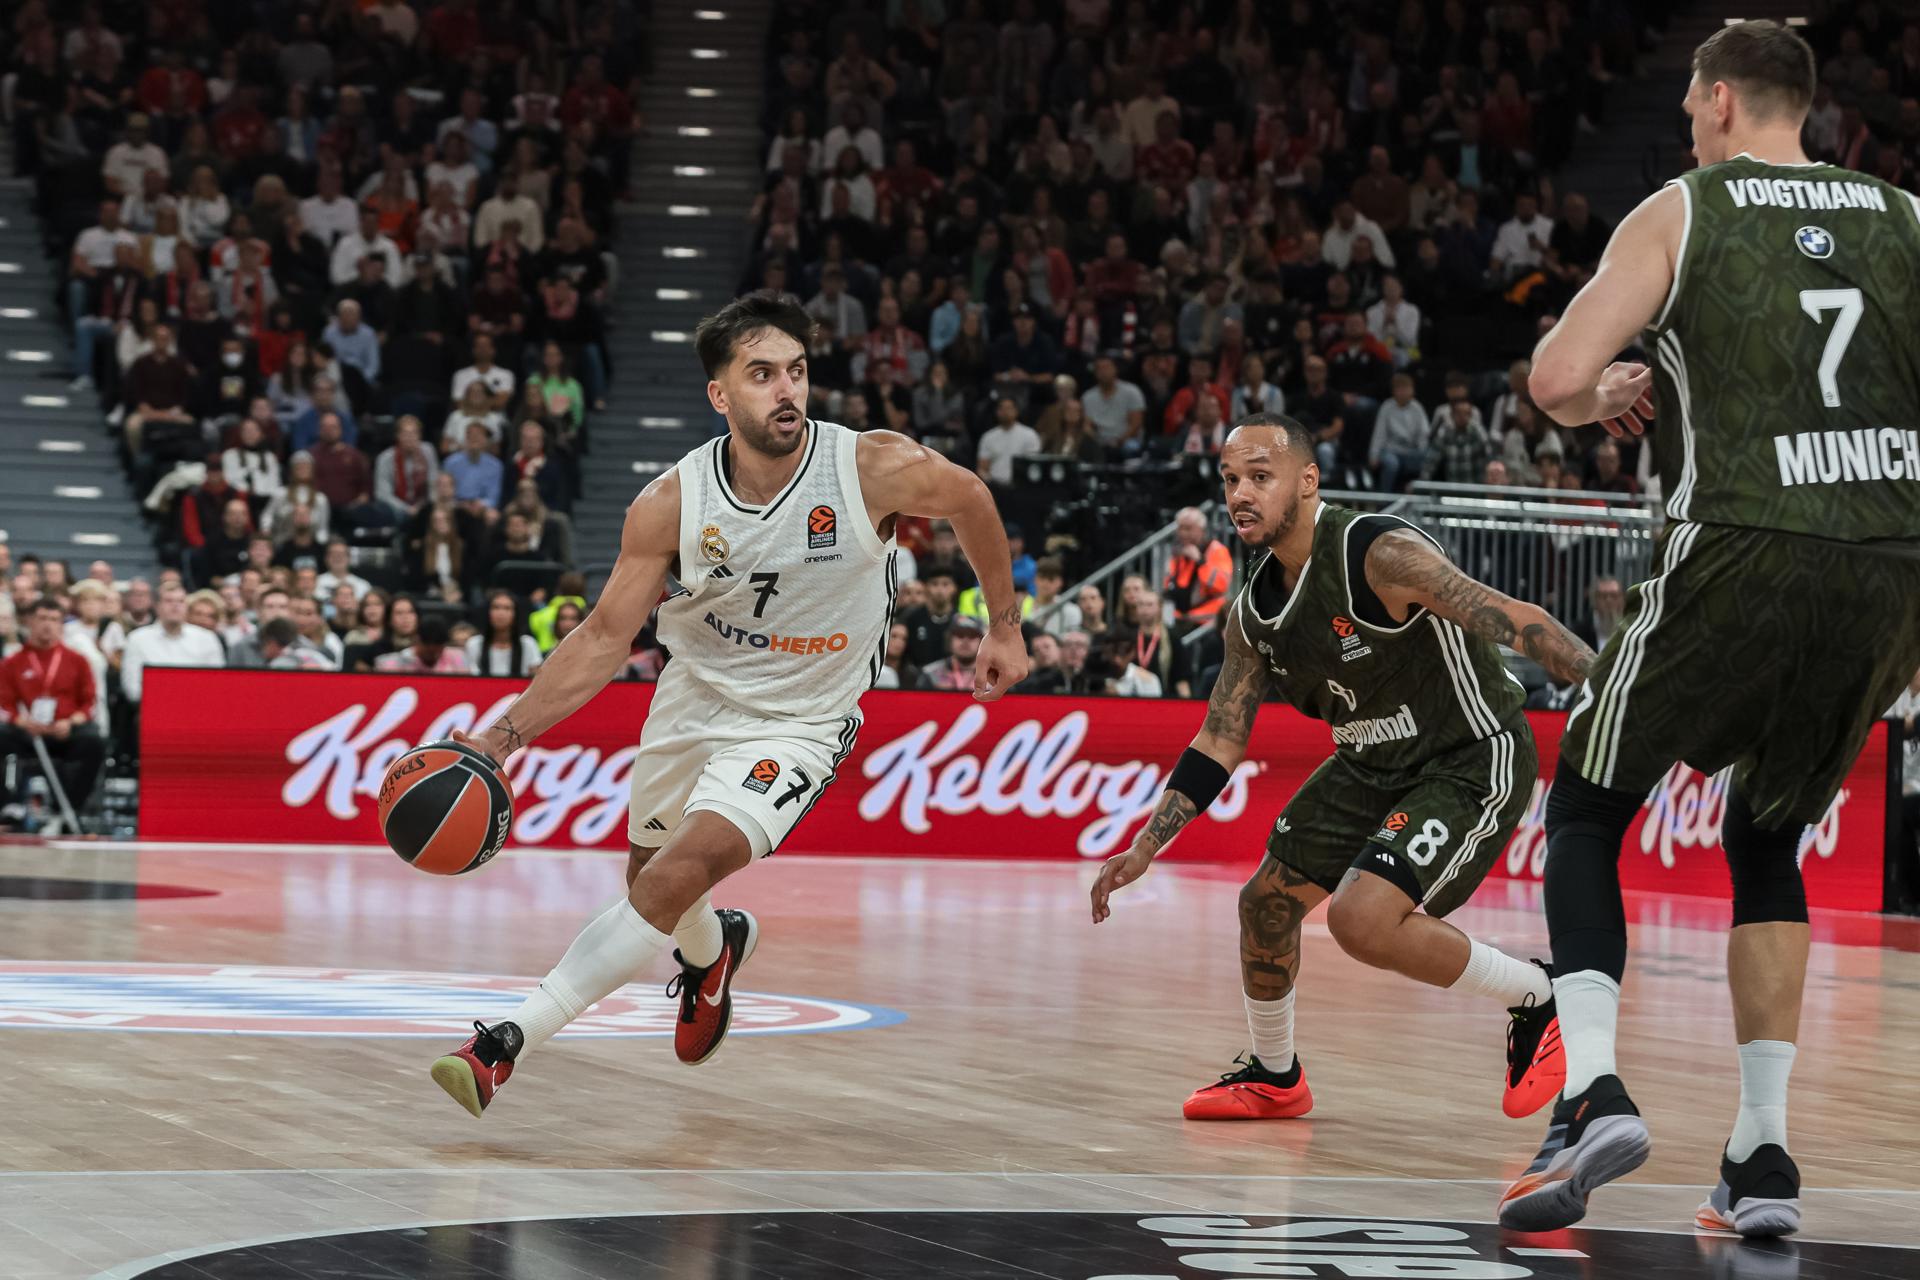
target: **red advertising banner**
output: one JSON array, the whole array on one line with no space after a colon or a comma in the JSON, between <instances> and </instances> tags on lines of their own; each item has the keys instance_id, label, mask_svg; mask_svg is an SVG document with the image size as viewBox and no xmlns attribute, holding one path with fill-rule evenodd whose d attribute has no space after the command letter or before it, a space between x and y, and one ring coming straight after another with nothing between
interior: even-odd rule
<instances>
[{"instance_id":1,"label":"red advertising banner","mask_svg":"<svg viewBox=\"0 0 1920 1280\"><path fill-rule=\"evenodd\" d=\"M1019 697L984 706L959 695L877 691L864 698L865 725L836 782L784 848L791 853L959 857L1101 858L1122 848L1157 800L1163 779L1201 722L1202 706L1179 701ZM373 799L385 770L408 746L491 721L519 687L500 680L258 671L154 670L148 677L142 720L141 835L148 839L309 843L380 843ZM517 798L513 845L625 848L630 768L654 686L619 683L508 763ZM1262 709L1246 761L1204 819L1191 826L1166 855L1181 860L1249 863L1259 857L1276 814L1331 747L1326 727L1281 706ZM1678 765L1654 792L1627 839L1621 867L1626 888L1724 896L1728 880L1718 842L1725 783ZM1885 835L1886 739L1877 731L1824 821L1810 833L1803 855L1810 901L1825 907L1879 910ZM1538 880L1546 855L1542 816L1564 716L1532 713L1544 773L1526 815L1492 874Z\"/></svg>"}]
</instances>

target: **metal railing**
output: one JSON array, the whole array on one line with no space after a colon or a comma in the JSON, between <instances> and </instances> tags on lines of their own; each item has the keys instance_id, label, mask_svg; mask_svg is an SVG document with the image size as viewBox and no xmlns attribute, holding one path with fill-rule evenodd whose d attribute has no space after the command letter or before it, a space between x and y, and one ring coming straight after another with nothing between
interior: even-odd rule
<instances>
[{"instance_id":1,"label":"metal railing","mask_svg":"<svg viewBox=\"0 0 1920 1280\"><path fill-rule=\"evenodd\" d=\"M1151 590L1160 591L1173 555L1177 521L1169 523L1066 588L1057 602L1035 610L1029 620L1043 626L1061 610L1061 604L1076 602L1079 593L1088 586L1099 588L1106 603L1107 617L1113 620L1121 586L1129 576L1142 576ZM1363 491L1322 490L1323 499L1369 511L1393 511L1398 515L1409 497ZM1239 543L1223 505L1211 502L1198 506L1208 521L1210 535L1235 551L1236 582L1246 567L1247 555ZM1191 643L1196 637L1191 635L1184 638Z\"/></svg>"},{"instance_id":2,"label":"metal railing","mask_svg":"<svg viewBox=\"0 0 1920 1280\"><path fill-rule=\"evenodd\" d=\"M1609 576L1629 585L1647 576L1652 567L1654 541L1663 523L1658 505L1641 498L1609 493L1444 484L1424 481L1414 483L1408 501L1394 512L1413 521L1442 544L1457 566L1480 581L1518 599L1536 603L1566 621L1584 613L1586 592L1596 579Z\"/></svg>"}]
</instances>

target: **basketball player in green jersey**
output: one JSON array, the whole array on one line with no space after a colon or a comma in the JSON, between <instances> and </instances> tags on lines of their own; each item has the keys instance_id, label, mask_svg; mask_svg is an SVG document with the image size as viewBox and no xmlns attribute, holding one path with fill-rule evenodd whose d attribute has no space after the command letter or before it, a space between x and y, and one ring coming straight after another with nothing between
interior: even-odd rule
<instances>
[{"instance_id":1,"label":"basketball player in green jersey","mask_svg":"<svg viewBox=\"0 0 1920 1280\"><path fill-rule=\"evenodd\" d=\"M1523 689L1506 671L1496 643L1520 647L1565 683L1583 680L1594 653L1539 608L1507 598L1460 573L1431 539L1399 517L1367 514L1321 502L1311 432L1283 415L1258 414L1243 420L1227 439L1220 461L1227 508L1244 543L1267 550L1222 621L1225 658L1203 726L1170 775L1154 814L1128 851L1107 861L1092 889L1093 919L1106 919L1110 892L1137 879L1187 822L1211 805L1243 758L1258 706L1271 692L1331 727L1335 751L1294 794L1272 831L1265 858L1240 894L1242 977L1253 1052L1218 1082L1194 1092L1183 1109L1189 1119L1287 1118L1306 1114L1313 1102L1293 1046L1293 999L1305 916L1329 898L1327 926L1340 946L1362 962L1444 988L1497 999L1510 1010L1505 1111L1528 1115L1555 1097L1564 1076L1547 971L1475 941L1440 918L1466 901L1501 852L1532 796L1538 754L1522 708Z\"/></svg>"},{"instance_id":2,"label":"basketball player in green jersey","mask_svg":"<svg viewBox=\"0 0 1920 1280\"><path fill-rule=\"evenodd\" d=\"M1697 49L1686 105L1699 166L1645 201L1617 229L1596 274L1536 351L1530 386L1537 403L1561 423L1611 422L1614 432L1637 431L1657 390L1660 426L1653 440L1668 515L1654 577L1632 588L1624 624L1610 639L1571 711L1547 813L1545 888L1568 1081L1537 1160L1502 1196L1501 1224L1517 1230L1555 1230L1581 1218L1590 1190L1642 1164L1650 1139L1615 1070L1614 1035L1627 940L1617 866L1621 839L1643 798L1677 760L1709 774L1732 766L1722 834L1734 899L1727 958L1741 1073L1740 1109L1700 1223L1756 1237L1797 1230L1799 1175L1786 1150L1785 1108L1810 938L1797 854L1806 825L1822 818L1875 721L1920 662L1920 211L1913 196L1877 179L1805 159L1799 137L1816 81L1813 54L1793 32L1769 22L1747 21L1718 30ZM1614 358L1641 334L1653 368Z\"/></svg>"}]
</instances>

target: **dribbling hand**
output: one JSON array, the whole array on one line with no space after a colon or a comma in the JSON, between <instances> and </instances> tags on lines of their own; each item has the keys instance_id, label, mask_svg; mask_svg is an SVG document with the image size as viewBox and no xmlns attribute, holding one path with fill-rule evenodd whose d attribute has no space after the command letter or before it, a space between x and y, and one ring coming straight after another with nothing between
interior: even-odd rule
<instances>
[{"instance_id":1,"label":"dribbling hand","mask_svg":"<svg viewBox=\"0 0 1920 1280\"><path fill-rule=\"evenodd\" d=\"M1092 886L1091 893L1092 918L1097 925L1110 915L1108 900L1112 892L1134 882L1144 875L1153 860L1154 852L1141 844L1137 843L1127 851L1109 858L1103 865Z\"/></svg>"},{"instance_id":2,"label":"dribbling hand","mask_svg":"<svg viewBox=\"0 0 1920 1280\"><path fill-rule=\"evenodd\" d=\"M490 758L496 766L503 765L510 752L503 735L499 735L495 730L488 730L476 735L455 729L450 735L452 741L480 752Z\"/></svg>"}]
</instances>

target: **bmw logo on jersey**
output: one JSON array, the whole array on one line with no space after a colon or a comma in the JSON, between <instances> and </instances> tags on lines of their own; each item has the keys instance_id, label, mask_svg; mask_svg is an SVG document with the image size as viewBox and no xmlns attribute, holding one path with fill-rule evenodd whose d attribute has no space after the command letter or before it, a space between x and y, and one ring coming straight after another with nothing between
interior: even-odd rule
<instances>
[{"instance_id":1,"label":"bmw logo on jersey","mask_svg":"<svg viewBox=\"0 0 1920 1280\"><path fill-rule=\"evenodd\" d=\"M1830 257L1836 244L1830 233L1823 228L1809 225L1799 228L1795 234L1795 244L1803 254L1812 259L1824 259Z\"/></svg>"}]
</instances>

